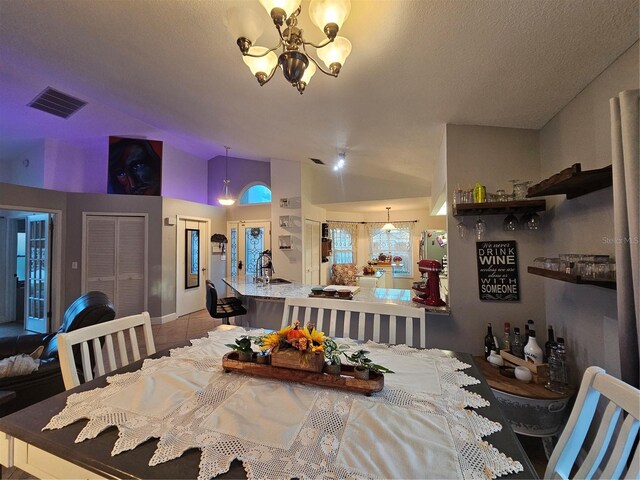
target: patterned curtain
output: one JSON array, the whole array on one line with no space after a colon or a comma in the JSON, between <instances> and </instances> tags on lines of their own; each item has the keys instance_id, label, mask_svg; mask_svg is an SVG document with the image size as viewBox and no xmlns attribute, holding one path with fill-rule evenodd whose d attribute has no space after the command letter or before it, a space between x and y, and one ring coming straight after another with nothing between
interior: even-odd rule
<instances>
[{"instance_id":1,"label":"patterned curtain","mask_svg":"<svg viewBox=\"0 0 640 480\"><path fill-rule=\"evenodd\" d=\"M356 263L357 253L358 224L353 222L328 222L329 234L332 241L332 249L333 263L337 264L352 263Z\"/></svg>"},{"instance_id":2,"label":"patterned curtain","mask_svg":"<svg viewBox=\"0 0 640 480\"><path fill-rule=\"evenodd\" d=\"M414 234L415 222L392 222L397 229L389 232L382 230L383 223L366 224L369 241L369 249L371 258L376 257L380 254L391 255L394 262L400 264L392 269L394 276L410 276L412 269L412 241Z\"/></svg>"}]
</instances>

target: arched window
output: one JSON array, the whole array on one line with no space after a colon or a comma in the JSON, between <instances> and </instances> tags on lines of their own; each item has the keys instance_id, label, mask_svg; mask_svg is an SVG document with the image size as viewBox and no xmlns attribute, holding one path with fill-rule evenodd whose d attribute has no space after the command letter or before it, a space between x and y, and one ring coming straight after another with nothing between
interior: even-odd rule
<instances>
[{"instance_id":1,"label":"arched window","mask_svg":"<svg viewBox=\"0 0 640 480\"><path fill-rule=\"evenodd\" d=\"M272 199L271 190L265 185L259 184L255 184L246 189L241 195L239 203L244 205L249 204L255 204L270 203Z\"/></svg>"}]
</instances>

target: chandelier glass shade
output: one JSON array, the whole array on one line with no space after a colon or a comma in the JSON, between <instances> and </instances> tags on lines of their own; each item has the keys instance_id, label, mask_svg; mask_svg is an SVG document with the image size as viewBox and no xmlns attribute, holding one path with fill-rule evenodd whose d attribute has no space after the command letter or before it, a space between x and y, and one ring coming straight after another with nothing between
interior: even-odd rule
<instances>
[{"instance_id":1,"label":"chandelier glass shade","mask_svg":"<svg viewBox=\"0 0 640 480\"><path fill-rule=\"evenodd\" d=\"M223 189L221 195L217 198L218 204L225 206L232 206L235 202L235 198L231 194L229 188L230 181L228 177L228 152L230 147L225 146L226 151L225 158L225 178L223 184Z\"/></svg>"},{"instance_id":2,"label":"chandelier glass shade","mask_svg":"<svg viewBox=\"0 0 640 480\"><path fill-rule=\"evenodd\" d=\"M280 39L278 43L273 49L254 45L263 32L262 23L256 10L244 7L232 7L226 14L225 25L234 38L243 55L243 59L261 86L270 81L279 65L286 80L302 94L317 69L329 76L337 77L352 48L350 41L344 37L337 35L352 8L350 0L311 0L309 7L309 14L313 23L328 37L318 45L304 39L302 29L298 27L298 16L301 11L301 0L258 0L271 17ZM309 53L310 49L315 49L315 54L325 64L325 68Z\"/></svg>"},{"instance_id":3,"label":"chandelier glass shade","mask_svg":"<svg viewBox=\"0 0 640 480\"><path fill-rule=\"evenodd\" d=\"M396 229L396 228L390 221L390 208L392 207L386 207L387 211L387 223L383 225L382 230L385 231L391 231Z\"/></svg>"}]
</instances>

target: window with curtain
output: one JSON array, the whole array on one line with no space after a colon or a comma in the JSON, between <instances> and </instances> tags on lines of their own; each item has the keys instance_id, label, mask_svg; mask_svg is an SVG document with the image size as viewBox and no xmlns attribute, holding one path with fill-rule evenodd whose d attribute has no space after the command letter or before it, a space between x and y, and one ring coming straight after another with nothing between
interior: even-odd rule
<instances>
[{"instance_id":1,"label":"window with curtain","mask_svg":"<svg viewBox=\"0 0 640 480\"><path fill-rule=\"evenodd\" d=\"M332 242L332 249L333 263L337 264L356 263L357 228L357 224L353 223L335 223L329 222L329 235Z\"/></svg>"},{"instance_id":2,"label":"window with curtain","mask_svg":"<svg viewBox=\"0 0 640 480\"><path fill-rule=\"evenodd\" d=\"M400 265L393 267L393 277L410 277L412 273L411 267L413 263L412 258L412 223L403 224L394 222L396 229L391 231L385 231L381 229L382 225L373 225L369 226L369 230L370 250L372 258L377 258L380 254L391 255L394 263L399 263Z\"/></svg>"}]
</instances>

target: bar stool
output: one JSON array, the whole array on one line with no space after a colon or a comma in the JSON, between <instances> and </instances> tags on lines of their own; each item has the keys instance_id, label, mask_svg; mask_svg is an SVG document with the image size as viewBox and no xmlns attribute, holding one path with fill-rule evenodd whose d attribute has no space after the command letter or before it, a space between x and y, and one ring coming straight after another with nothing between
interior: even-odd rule
<instances>
[{"instance_id":1,"label":"bar stool","mask_svg":"<svg viewBox=\"0 0 640 480\"><path fill-rule=\"evenodd\" d=\"M212 318L223 319L225 324L229 325L229 318L247 314L246 310L242 305L240 300L234 297L227 297L219 298L214 285L211 281L207 280L206 282L207 292L207 309Z\"/></svg>"}]
</instances>

